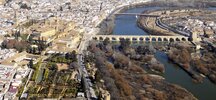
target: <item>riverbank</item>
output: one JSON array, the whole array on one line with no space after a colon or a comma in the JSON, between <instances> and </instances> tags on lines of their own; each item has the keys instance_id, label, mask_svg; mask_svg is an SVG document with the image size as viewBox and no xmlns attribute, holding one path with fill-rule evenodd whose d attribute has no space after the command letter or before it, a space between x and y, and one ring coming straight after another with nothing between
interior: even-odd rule
<instances>
[{"instance_id":1,"label":"riverbank","mask_svg":"<svg viewBox=\"0 0 216 100\"><path fill-rule=\"evenodd\" d=\"M124 12L125 11L129 9L130 8L143 7L143 6L151 4L151 0L146 0L148 1L142 1L138 3L134 3L127 5L128 4L124 5L120 5L122 6L117 7L102 21L98 26L100 29L101 30L97 33L100 34L112 34L113 29L115 26L115 20L116 16L115 14Z\"/></svg>"},{"instance_id":2,"label":"riverbank","mask_svg":"<svg viewBox=\"0 0 216 100\"><path fill-rule=\"evenodd\" d=\"M98 68L95 80L99 80L95 84L100 88L108 90L111 95L111 100L137 100L147 99L178 100L198 100L190 92L178 85L170 83L165 80L160 76L154 74L148 73L145 69L141 67L142 64L147 63L146 65L150 66L154 65L160 69L157 63L158 63L154 56L150 46L133 47L126 41L122 41L119 46L113 45L105 41L100 43L91 42L88 50L89 52L85 58L87 59L95 57L89 61L90 65L95 65L96 68ZM142 50L143 47L146 50ZM163 70L160 71L163 73Z\"/></svg>"},{"instance_id":3,"label":"riverbank","mask_svg":"<svg viewBox=\"0 0 216 100\"><path fill-rule=\"evenodd\" d=\"M213 100L216 98L214 94L216 89L215 85L210 82L207 78L204 78L204 79L203 83L201 83L195 84L195 83L190 80L192 80L191 76L187 75L189 74L187 73L178 66L175 64L171 63L167 56L168 55L163 52L158 53L157 51L156 55L160 62L164 64L165 68L165 73L160 76L163 76L165 79L165 81L171 83L176 84L186 89L191 92L194 96L201 100L206 100L204 99ZM113 34L116 35L144 35L149 34L144 32L144 31L137 27L135 16L117 16L115 20L116 20L114 24L115 24ZM144 10L155 9L160 9L160 5L159 7L157 6L158 7L151 6L153 7L145 7L130 9L126 10L126 12L133 13L140 13L144 11ZM169 51L165 49L161 49L164 50L166 52L168 52ZM168 7L168 4L167 5ZM123 33L125 34L122 34Z\"/></svg>"},{"instance_id":4,"label":"riverbank","mask_svg":"<svg viewBox=\"0 0 216 100\"><path fill-rule=\"evenodd\" d=\"M162 29L155 24L153 23L156 23L156 18L149 18L143 17L139 17L137 20L137 26L142 29L148 33L152 35L163 35L168 36L173 35L175 34L171 34L169 33L170 31ZM148 24L151 23L152 23L153 26L149 27Z\"/></svg>"}]
</instances>

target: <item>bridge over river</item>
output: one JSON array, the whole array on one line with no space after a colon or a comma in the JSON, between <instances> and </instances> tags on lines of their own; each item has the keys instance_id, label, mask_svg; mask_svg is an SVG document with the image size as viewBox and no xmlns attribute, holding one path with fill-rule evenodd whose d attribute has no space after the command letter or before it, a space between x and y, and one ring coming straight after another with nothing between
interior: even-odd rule
<instances>
[{"instance_id":1,"label":"bridge over river","mask_svg":"<svg viewBox=\"0 0 216 100\"><path fill-rule=\"evenodd\" d=\"M164 36L148 35L97 35L92 38L95 40L102 41L106 39L108 39L110 41L119 41L124 39L132 41L137 41L152 42L175 42L180 41L178 42L183 41L189 41L189 37L179 35L175 36Z\"/></svg>"}]
</instances>

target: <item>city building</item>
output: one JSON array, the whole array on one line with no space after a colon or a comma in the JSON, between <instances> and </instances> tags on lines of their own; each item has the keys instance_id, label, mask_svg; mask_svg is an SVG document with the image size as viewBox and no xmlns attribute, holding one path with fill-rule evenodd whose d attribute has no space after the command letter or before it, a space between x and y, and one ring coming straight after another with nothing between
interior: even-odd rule
<instances>
[{"instance_id":1,"label":"city building","mask_svg":"<svg viewBox=\"0 0 216 100\"><path fill-rule=\"evenodd\" d=\"M5 0L0 0L0 5L4 4L5 2Z\"/></svg>"}]
</instances>

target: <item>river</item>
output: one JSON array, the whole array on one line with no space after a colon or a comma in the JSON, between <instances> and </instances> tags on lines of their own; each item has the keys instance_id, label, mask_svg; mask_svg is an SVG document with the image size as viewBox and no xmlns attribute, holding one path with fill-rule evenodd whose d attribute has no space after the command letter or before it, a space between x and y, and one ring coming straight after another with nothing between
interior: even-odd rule
<instances>
[{"instance_id":1,"label":"river","mask_svg":"<svg viewBox=\"0 0 216 100\"><path fill-rule=\"evenodd\" d=\"M162 76L164 77L166 81L179 85L183 87L189 91L196 97L200 100L216 100L216 85L211 82L206 78L205 78L203 83L201 83L197 84L192 82L192 78L183 70L176 65L168 61L168 59L167 55L163 52L157 51L155 55L156 59L158 60L165 65L165 72ZM148 33L139 28L136 23L136 18L135 16L119 15L120 16L116 16L115 22L115 26L113 30L113 34L118 35L147 35ZM160 7L139 7L135 8L131 8L125 11L125 13L140 13L144 11L144 10L155 9L160 9Z\"/></svg>"}]
</instances>

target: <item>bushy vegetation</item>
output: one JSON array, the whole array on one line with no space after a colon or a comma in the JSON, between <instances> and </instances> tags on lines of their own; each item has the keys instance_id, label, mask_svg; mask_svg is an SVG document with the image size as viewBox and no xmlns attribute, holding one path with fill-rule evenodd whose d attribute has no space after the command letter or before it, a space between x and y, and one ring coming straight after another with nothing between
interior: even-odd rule
<instances>
[{"instance_id":1,"label":"bushy vegetation","mask_svg":"<svg viewBox=\"0 0 216 100\"><path fill-rule=\"evenodd\" d=\"M15 49L20 52L24 51L28 51L26 52L34 54L39 54L49 46L46 44L41 40L40 40L37 42L31 42L27 40L20 40L20 41L17 39L13 39L11 40L7 40L3 41L3 43L1 45L2 48L11 49ZM35 48L32 48L31 45L36 45L39 47ZM25 36L21 37L24 38L25 38Z\"/></svg>"},{"instance_id":2,"label":"bushy vegetation","mask_svg":"<svg viewBox=\"0 0 216 100\"><path fill-rule=\"evenodd\" d=\"M76 56L76 52L74 51L70 52L72 53L66 53L65 55L57 54L54 55L48 59L50 62L57 63L65 63L69 64L73 62L76 62L77 60Z\"/></svg>"},{"instance_id":3,"label":"bushy vegetation","mask_svg":"<svg viewBox=\"0 0 216 100\"><path fill-rule=\"evenodd\" d=\"M216 83L216 61L215 63L216 59L216 55L214 53L208 52L203 52L204 55L199 59L194 59L192 64L191 64L194 68L194 69L203 74L209 77L212 82Z\"/></svg>"},{"instance_id":4,"label":"bushy vegetation","mask_svg":"<svg viewBox=\"0 0 216 100\"><path fill-rule=\"evenodd\" d=\"M180 48L176 49L178 48L174 48L170 51L168 57L169 55L170 60L172 60L177 63L179 64L186 69L189 70L190 66L190 63L192 59L191 58L191 53L185 48L184 47Z\"/></svg>"},{"instance_id":5,"label":"bushy vegetation","mask_svg":"<svg viewBox=\"0 0 216 100\"><path fill-rule=\"evenodd\" d=\"M29 46L30 48L30 44L28 42L24 41L20 41L13 39L15 40L7 40L3 41L2 46L2 48L13 49L15 49L19 51L20 52L21 52L28 49Z\"/></svg>"},{"instance_id":6,"label":"bushy vegetation","mask_svg":"<svg viewBox=\"0 0 216 100\"><path fill-rule=\"evenodd\" d=\"M109 44L105 39L105 42L101 43L99 43L91 42L89 47L88 49L90 52L86 58L88 63L94 63L95 65L98 69L96 73L96 83L98 87L105 87L110 92L112 100L133 100L137 99L140 100L144 99L166 100L170 99L174 100L183 99L186 97L191 99L194 100L195 98L189 93L183 89L177 86L172 85L167 83L163 80L152 77L147 74L145 70L141 67L139 66L142 64L143 61L147 61L147 63L152 64L150 63L152 59L149 55L151 55L155 52L148 52L147 47L140 47L136 50L130 46L130 43L126 40L122 40L119 46ZM160 70L160 66L159 69L156 64L154 67L159 70ZM142 51L143 48L146 48L146 50ZM104 80L104 84L102 81L100 80Z\"/></svg>"},{"instance_id":7,"label":"bushy vegetation","mask_svg":"<svg viewBox=\"0 0 216 100\"><path fill-rule=\"evenodd\" d=\"M32 81L35 81L39 72L41 64L41 62L36 63L38 64L33 65L34 73L33 71L33 76L31 78Z\"/></svg>"},{"instance_id":8,"label":"bushy vegetation","mask_svg":"<svg viewBox=\"0 0 216 100\"><path fill-rule=\"evenodd\" d=\"M205 49L200 52L202 52L201 54L197 53L196 53L189 48L184 47L180 46L175 46L177 47L174 47L170 50L168 55L170 59L170 60L174 62L187 71L195 80L195 82L202 82L203 78L199 75L198 75L193 71L198 71L200 73L209 77L212 82L216 83L216 64L215 59L216 61L216 57L215 53L209 51ZM197 55L197 57L193 57L191 56L192 54L195 55Z\"/></svg>"}]
</instances>

